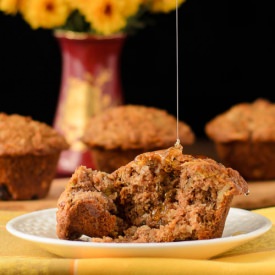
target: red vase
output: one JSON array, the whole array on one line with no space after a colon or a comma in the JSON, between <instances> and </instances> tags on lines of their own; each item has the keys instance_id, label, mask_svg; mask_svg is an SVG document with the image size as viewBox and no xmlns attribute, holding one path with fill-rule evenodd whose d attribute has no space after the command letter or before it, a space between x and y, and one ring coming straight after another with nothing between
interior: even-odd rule
<instances>
[{"instance_id":1,"label":"red vase","mask_svg":"<svg viewBox=\"0 0 275 275\"><path fill-rule=\"evenodd\" d=\"M89 118L93 115L103 111L112 106L123 104L123 96L120 75L120 60L122 48L125 40L125 35L116 35L105 37L83 34L79 34L72 32L56 31L54 34L60 46L62 61L62 70L61 87L53 127L65 136L70 145L69 150L62 152L59 161L57 171L57 176L71 176L78 166L83 165L87 167L94 168L92 157L85 145L81 141L85 126Z\"/></svg>"}]
</instances>

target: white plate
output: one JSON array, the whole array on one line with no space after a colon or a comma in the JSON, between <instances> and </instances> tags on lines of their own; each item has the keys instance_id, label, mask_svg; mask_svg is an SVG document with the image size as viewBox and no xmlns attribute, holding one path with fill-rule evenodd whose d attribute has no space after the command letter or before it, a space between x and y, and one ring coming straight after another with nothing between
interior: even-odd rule
<instances>
[{"instance_id":1,"label":"white plate","mask_svg":"<svg viewBox=\"0 0 275 275\"><path fill-rule=\"evenodd\" d=\"M47 251L60 256L68 258L88 258L111 257L165 257L197 259L207 259L238 246L261 235L270 229L272 225L271 221L262 215L245 210L236 208L231 208L227 217L222 238L207 240L202 240L162 243L97 243L89 241L89 238L84 235L80 241L59 240L55 233L56 225L56 208L52 208L33 212L19 216L9 221L6 226L7 230L15 236L35 243Z\"/></svg>"}]
</instances>

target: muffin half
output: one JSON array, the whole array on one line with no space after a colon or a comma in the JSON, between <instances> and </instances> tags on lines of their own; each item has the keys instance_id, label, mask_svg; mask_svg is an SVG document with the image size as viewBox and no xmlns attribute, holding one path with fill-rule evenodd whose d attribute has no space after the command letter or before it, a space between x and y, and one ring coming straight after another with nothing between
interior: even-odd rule
<instances>
[{"instance_id":1,"label":"muffin half","mask_svg":"<svg viewBox=\"0 0 275 275\"><path fill-rule=\"evenodd\" d=\"M248 187L246 182L236 171L208 158L201 158L182 154L182 146L176 145L167 149L151 152L147 152L137 156L134 160L110 174L81 166L77 168L57 202L58 209L56 214L57 224L56 230L58 238L75 240L84 234L92 238L91 240L97 242L168 242L217 238L222 236L225 222L233 197L237 195L243 195L248 193Z\"/></svg>"}]
</instances>

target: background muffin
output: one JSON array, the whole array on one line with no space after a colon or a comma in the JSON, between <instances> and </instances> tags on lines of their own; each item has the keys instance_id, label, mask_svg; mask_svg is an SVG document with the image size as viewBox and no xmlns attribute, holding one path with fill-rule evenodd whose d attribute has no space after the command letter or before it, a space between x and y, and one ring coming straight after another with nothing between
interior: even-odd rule
<instances>
[{"instance_id":1,"label":"background muffin","mask_svg":"<svg viewBox=\"0 0 275 275\"><path fill-rule=\"evenodd\" d=\"M205 125L205 131L208 137L214 141L219 158L227 165L239 171L244 178L252 180L266 180L275 178L275 104L263 98L259 98L251 103L242 103L232 106L230 109L214 118Z\"/></svg>"},{"instance_id":2,"label":"background muffin","mask_svg":"<svg viewBox=\"0 0 275 275\"><path fill-rule=\"evenodd\" d=\"M4 113L0 113L0 200L13 200L36 199L45 197L48 193L52 181L55 176L57 164L61 151L69 147L64 137L51 127L44 123L33 120L31 117L26 117L16 114L9 115Z\"/></svg>"},{"instance_id":3,"label":"background muffin","mask_svg":"<svg viewBox=\"0 0 275 275\"><path fill-rule=\"evenodd\" d=\"M101 113L92 117L88 123L82 139L91 151L96 168L102 171L111 172L133 160L137 155L147 151L151 151L170 147L176 143L177 137L177 121L175 117L164 110L158 108L139 105L123 105L107 109L107 110ZM195 136L191 128L184 121L179 121L179 138L182 145L190 145L195 141Z\"/></svg>"}]
</instances>

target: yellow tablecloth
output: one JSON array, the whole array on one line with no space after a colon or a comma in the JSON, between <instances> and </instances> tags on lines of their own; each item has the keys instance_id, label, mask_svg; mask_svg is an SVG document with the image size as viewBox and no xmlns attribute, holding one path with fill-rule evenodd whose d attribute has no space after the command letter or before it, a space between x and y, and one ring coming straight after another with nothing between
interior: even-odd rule
<instances>
[{"instance_id":1,"label":"yellow tablecloth","mask_svg":"<svg viewBox=\"0 0 275 275\"><path fill-rule=\"evenodd\" d=\"M213 274L225 275L229 274L260 275L258 274L275 275L275 207L255 210L254 211L267 217L273 222L273 227L267 232L260 237L210 260L195 260L163 258L107 258L85 259L67 259L56 256L47 252L36 245L11 235L6 229L6 224L10 219L27 212L11 211L0 211L0 274L6 275L35 274L81 274L85 275L90 274L110 274L114 275L119 274L143 275L150 274L150 275L181 274L187 275L192 274L206 275Z\"/></svg>"}]
</instances>

